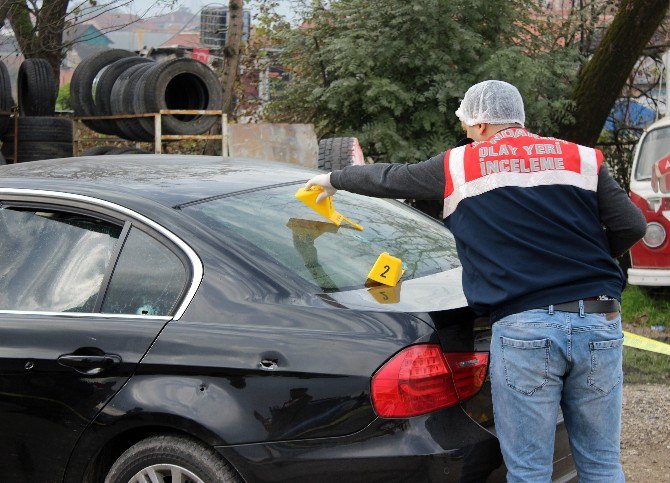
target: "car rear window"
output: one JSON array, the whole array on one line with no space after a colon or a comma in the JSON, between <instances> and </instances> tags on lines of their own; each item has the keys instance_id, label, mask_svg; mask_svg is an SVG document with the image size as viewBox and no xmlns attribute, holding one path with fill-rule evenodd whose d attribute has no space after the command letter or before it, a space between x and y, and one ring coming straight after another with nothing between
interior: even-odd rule
<instances>
[{"instance_id":1,"label":"car rear window","mask_svg":"<svg viewBox=\"0 0 670 483\"><path fill-rule=\"evenodd\" d=\"M184 207L184 212L223 234L229 229L275 259L294 274L316 285L325 291L339 291L364 287L369 272L378 256L383 252L402 259L404 271L403 280L415 278L452 269L460 265L452 235L442 224L397 201L371 198L341 191L334 197L335 209L365 228L361 232L345 224L338 227L323 218L293 196L300 185L291 185L264 189L236 194Z\"/></svg>"},{"instance_id":2,"label":"car rear window","mask_svg":"<svg viewBox=\"0 0 670 483\"><path fill-rule=\"evenodd\" d=\"M641 180L650 179L654 163L670 153L670 126L666 127L658 128L648 132L641 146L635 177L636 180Z\"/></svg>"}]
</instances>

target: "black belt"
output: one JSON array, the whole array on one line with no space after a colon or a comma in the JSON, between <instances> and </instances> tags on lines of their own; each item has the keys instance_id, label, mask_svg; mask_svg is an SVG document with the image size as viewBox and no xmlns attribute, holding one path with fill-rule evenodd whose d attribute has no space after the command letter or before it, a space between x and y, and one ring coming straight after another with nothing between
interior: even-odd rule
<instances>
[{"instance_id":1,"label":"black belt","mask_svg":"<svg viewBox=\"0 0 670 483\"><path fill-rule=\"evenodd\" d=\"M620 304L618 300L614 299L607 300L583 300L583 313L601 313L620 312ZM562 303L553 305L553 310L566 312L577 313L581 313L580 305L580 301L574 301L572 302ZM547 310L551 308L547 306L540 308Z\"/></svg>"}]
</instances>

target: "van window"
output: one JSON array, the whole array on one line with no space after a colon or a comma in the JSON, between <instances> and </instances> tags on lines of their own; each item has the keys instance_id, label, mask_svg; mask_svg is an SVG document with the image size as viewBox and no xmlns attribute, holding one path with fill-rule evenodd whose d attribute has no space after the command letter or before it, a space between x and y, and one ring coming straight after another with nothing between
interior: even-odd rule
<instances>
[{"instance_id":1,"label":"van window","mask_svg":"<svg viewBox=\"0 0 670 483\"><path fill-rule=\"evenodd\" d=\"M651 179L652 167L656 162L670 153L670 126L650 130L646 135L640 149L640 153L635 175L635 180L642 180Z\"/></svg>"}]
</instances>

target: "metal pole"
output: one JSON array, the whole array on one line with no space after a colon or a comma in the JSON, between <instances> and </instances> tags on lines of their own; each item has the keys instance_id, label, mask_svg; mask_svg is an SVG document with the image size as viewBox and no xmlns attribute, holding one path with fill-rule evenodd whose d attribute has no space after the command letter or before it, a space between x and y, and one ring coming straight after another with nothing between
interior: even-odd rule
<instances>
[{"instance_id":1,"label":"metal pole","mask_svg":"<svg viewBox=\"0 0 670 483\"><path fill-rule=\"evenodd\" d=\"M222 145L222 157L229 157L228 148L228 131L227 118L227 114L222 112L222 126L221 131L222 139L221 137Z\"/></svg>"},{"instance_id":2,"label":"metal pole","mask_svg":"<svg viewBox=\"0 0 670 483\"><path fill-rule=\"evenodd\" d=\"M17 163L18 161L18 146L19 138L18 140L19 122L19 111L17 106L14 115L14 136L13 153L13 157L12 164Z\"/></svg>"},{"instance_id":3,"label":"metal pole","mask_svg":"<svg viewBox=\"0 0 670 483\"><path fill-rule=\"evenodd\" d=\"M79 155L80 148L79 141L79 121L75 119L72 126L73 134L72 132L73 138L73 156L76 157Z\"/></svg>"},{"instance_id":4,"label":"metal pole","mask_svg":"<svg viewBox=\"0 0 670 483\"><path fill-rule=\"evenodd\" d=\"M154 138L155 146L155 154L162 154L162 116L160 112L155 115L154 119L155 131L155 140Z\"/></svg>"},{"instance_id":5,"label":"metal pole","mask_svg":"<svg viewBox=\"0 0 670 483\"><path fill-rule=\"evenodd\" d=\"M666 80L665 78L666 89L664 103L665 101L665 116L670 116L670 49L665 51L662 57L664 65Z\"/></svg>"}]
</instances>

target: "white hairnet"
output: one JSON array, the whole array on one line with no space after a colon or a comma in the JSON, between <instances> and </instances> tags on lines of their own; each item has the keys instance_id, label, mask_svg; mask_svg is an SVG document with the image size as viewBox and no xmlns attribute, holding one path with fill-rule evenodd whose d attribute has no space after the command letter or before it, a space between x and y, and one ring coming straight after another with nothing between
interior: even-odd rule
<instances>
[{"instance_id":1,"label":"white hairnet","mask_svg":"<svg viewBox=\"0 0 670 483\"><path fill-rule=\"evenodd\" d=\"M506 82L497 80L487 80L474 85L468 89L456 113L459 119L467 125L471 126L482 123L493 124L508 124L519 123L522 127L525 122L525 117L523 100L516 87Z\"/></svg>"}]
</instances>

